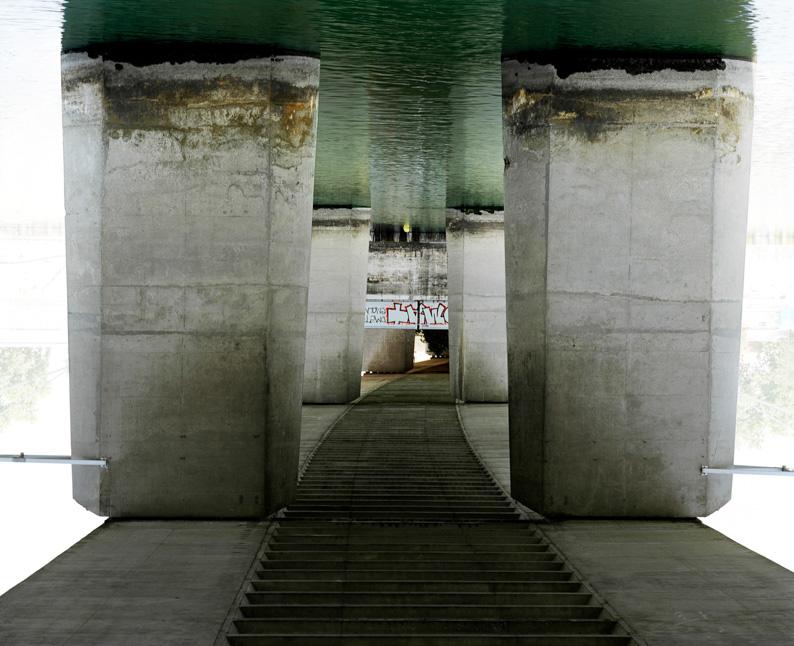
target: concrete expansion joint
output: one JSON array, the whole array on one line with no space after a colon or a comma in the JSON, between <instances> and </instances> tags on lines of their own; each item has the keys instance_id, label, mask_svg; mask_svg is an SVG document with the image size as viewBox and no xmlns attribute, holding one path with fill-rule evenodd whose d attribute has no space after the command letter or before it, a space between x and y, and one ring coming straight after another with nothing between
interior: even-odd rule
<instances>
[{"instance_id":1,"label":"concrete expansion joint","mask_svg":"<svg viewBox=\"0 0 794 646\"><path fill-rule=\"evenodd\" d=\"M708 299L671 299L645 295L622 292L609 292L562 290L548 290L546 293L550 296L574 296L593 297L616 298L621 298L638 301L678 304L702 304L707 305L720 302L728 302L732 303L737 301L719 301Z\"/></svg>"},{"instance_id":2,"label":"concrete expansion joint","mask_svg":"<svg viewBox=\"0 0 794 646\"><path fill-rule=\"evenodd\" d=\"M649 332L648 327L619 326L611 323L608 328L611 333L618 334L630 334L645 335L649 334L680 335L707 334L709 331L707 328L707 321L702 321L701 327L686 328L682 329L669 328L663 328ZM604 334L606 325L592 324L594 325L577 325L561 326L556 338L579 334L583 335L592 334L599 335Z\"/></svg>"}]
</instances>

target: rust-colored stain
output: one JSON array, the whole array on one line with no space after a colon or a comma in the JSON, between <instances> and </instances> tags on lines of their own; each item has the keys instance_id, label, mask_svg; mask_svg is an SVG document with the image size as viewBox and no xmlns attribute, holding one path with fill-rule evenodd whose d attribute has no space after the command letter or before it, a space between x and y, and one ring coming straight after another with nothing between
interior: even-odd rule
<instances>
[{"instance_id":1,"label":"rust-colored stain","mask_svg":"<svg viewBox=\"0 0 794 646\"><path fill-rule=\"evenodd\" d=\"M524 88L520 88L506 104L505 116L509 118L524 110L533 106L539 102L548 95L537 92L529 92Z\"/></svg>"},{"instance_id":2,"label":"rust-colored stain","mask_svg":"<svg viewBox=\"0 0 794 646\"><path fill-rule=\"evenodd\" d=\"M273 105L273 122L277 127L276 131L271 133L274 137L299 147L311 142L314 136L317 111L316 96L310 96L308 100L294 101Z\"/></svg>"},{"instance_id":3,"label":"rust-colored stain","mask_svg":"<svg viewBox=\"0 0 794 646\"><path fill-rule=\"evenodd\" d=\"M719 131L720 145L720 158L725 159L732 155L736 155L735 163L739 163L742 157L737 152L738 145L745 133L744 129L751 121L751 115L753 101L752 97L731 86L721 86L720 90L719 107L720 127Z\"/></svg>"},{"instance_id":4,"label":"rust-colored stain","mask_svg":"<svg viewBox=\"0 0 794 646\"><path fill-rule=\"evenodd\" d=\"M518 138L532 136L543 127L561 128L571 136L583 138L590 142L601 139L616 126L655 124L668 124L691 128L694 134L704 134L706 128L719 126L726 143L733 147L739 139L746 109L745 102L752 100L733 87L721 87L719 92L713 87L707 87L694 91L658 91L606 89L567 91L561 87L553 92L534 92L526 88L520 88L503 99L503 114L505 126Z\"/></svg>"},{"instance_id":5,"label":"rust-colored stain","mask_svg":"<svg viewBox=\"0 0 794 646\"><path fill-rule=\"evenodd\" d=\"M751 96L743 92L737 88L732 86L720 86L720 94L721 98L726 98L746 100L752 100Z\"/></svg>"},{"instance_id":6,"label":"rust-colored stain","mask_svg":"<svg viewBox=\"0 0 794 646\"><path fill-rule=\"evenodd\" d=\"M128 138L130 133L143 129L156 129L169 128L186 131L198 130L207 133L208 137L189 137L185 143L189 146L204 146L213 139L222 139L228 136L227 129L248 130L251 137L283 142L298 147L313 143L316 128L317 106L317 89L313 87L301 88L284 83L266 80L253 82L230 76L207 80L158 80L135 83L106 85L105 100L106 113L111 136Z\"/></svg>"},{"instance_id":7,"label":"rust-colored stain","mask_svg":"<svg viewBox=\"0 0 794 646\"><path fill-rule=\"evenodd\" d=\"M577 112L568 112L564 110L556 111L555 112L550 119L555 123L570 123L577 119L579 115Z\"/></svg>"},{"instance_id":8,"label":"rust-colored stain","mask_svg":"<svg viewBox=\"0 0 794 646\"><path fill-rule=\"evenodd\" d=\"M699 99L710 99L714 98L714 88L706 88L693 92L690 96L694 99L698 100Z\"/></svg>"}]
</instances>

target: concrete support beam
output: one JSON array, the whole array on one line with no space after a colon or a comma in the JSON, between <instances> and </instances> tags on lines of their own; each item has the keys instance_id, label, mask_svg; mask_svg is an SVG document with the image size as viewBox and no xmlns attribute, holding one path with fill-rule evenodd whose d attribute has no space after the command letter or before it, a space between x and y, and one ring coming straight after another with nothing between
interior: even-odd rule
<instances>
[{"instance_id":1,"label":"concrete support beam","mask_svg":"<svg viewBox=\"0 0 794 646\"><path fill-rule=\"evenodd\" d=\"M403 373L413 368L415 334L415 330L396 330L371 328L364 330L364 338L362 370L367 372L382 373Z\"/></svg>"},{"instance_id":2,"label":"concrete support beam","mask_svg":"<svg viewBox=\"0 0 794 646\"><path fill-rule=\"evenodd\" d=\"M589 59L534 52L503 63L503 101L505 160L505 221L512 492L515 497L542 513L593 516L704 516L730 500L731 478L702 478L699 466L731 464L733 452L753 97L752 63L722 58Z\"/></svg>"},{"instance_id":3,"label":"concrete support beam","mask_svg":"<svg viewBox=\"0 0 794 646\"><path fill-rule=\"evenodd\" d=\"M367 275L367 257L369 241L370 218L369 209L317 209L313 213L310 276L303 395L303 401L307 403L346 403L360 396Z\"/></svg>"},{"instance_id":4,"label":"concrete support beam","mask_svg":"<svg viewBox=\"0 0 794 646\"><path fill-rule=\"evenodd\" d=\"M374 300L447 300L447 252L445 242L370 242L367 275L367 295Z\"/></svg>"},{"instance_id":5,"label":"concrete support beam","mask_svg":"<svg viewBox=\"0 0 794 646\"><path fill-rule=\"evenodd\" d=\"M73 456L110 459L108 470L74 467L74 499L96 513L112 516L250 517L271 513L292 499L297 475L309 263L319 60L302 56L254 57L233 63L135 62L71 52L62 58L72 436Z\"/></svg>"},{"instance_id":6,"label":"concrete support beam","mask_svg":"<svg viewBox=\"0 0 794 646\"><path fill-rule=\"evenodd\" d=\"M507 402L507 351L505 309L504 212L471 214L455 210L447 210L447 244L448 266L450 386L452 395L461 401L480 402Z\"/></svg>"}]
</instances>

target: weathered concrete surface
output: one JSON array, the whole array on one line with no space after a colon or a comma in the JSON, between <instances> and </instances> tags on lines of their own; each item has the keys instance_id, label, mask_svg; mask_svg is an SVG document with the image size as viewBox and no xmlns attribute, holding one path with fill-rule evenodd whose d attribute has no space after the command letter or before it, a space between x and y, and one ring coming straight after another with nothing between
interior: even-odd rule
<instances>
[{"instance_id":1,"label":"weathered concrete surface","mask_svg":"<svg viewBox=\"0 0 794 646\"><path fill-rule=\"evenodd\" d=\"M623 618L652 646L693 646L704 643L725 646L773 644L782 646L794 644L794 574L694 520L673 521L619 520L569 520L540 525L541 530Z\"/></svg>"},{"instance_id":2,"label":"weathered concrete surface","mask_svg":"<svg viewBox=\"0 0 794 646\"><path fill-rule=\"evenodd\" d=\"M507 350L505 308L504 219L503 212L473 214L455 210L447 210L447 244L448 266L450 384L452 395L461 401L486 402L504 402L508 401L507 382Z\"/></svg>"},{"instance_id":3,"label":"weathered concrete surface","mask_svg":"<svg viewBox=\"0 0 794 646\"><path fill-rule=\"evenodd\" d=\"M731 464L733 451L752 112L752 63L708 58L680 73L665 59L638 66L632 60L600 59L593 71L557 75L552 65L533 65L530 61L506 60L503 65L508 354L510 397L512 486L513 496L542 513L599 516L704 516L716 510L730 498L730 479L711 480L700 476L701 464Z\"/></svg>"},{"instance_id":4,"label":"weathered concrete surface","mask_svg":"<svg viewBox=\"0 0 794 646\"><path fill-rule=\"evenodd\" d=\"M316 209L313 214L311 258L303 390L303 401L307 403L345 403L357 398L360 394L367 274L367 259L370 223L369 209Z\"/></svg>"},{"instance_id":5,"label":"weathered concrete surface","mask_svg":"<svg viewBox=\"0 0 794 646\"><path fill-rule=\"evenodd\" d=\"M293 495L297 471L308 280L319 60L300 56L267 57L226 64L166 63L141 66L73 52L62 57L67 257L73 456L110 458L107 471L83 467L74 468L74 498L93 512L111 516L259 516L283 506Z\"/></svg>"},{"instance_id":6,"label":"weathered concrete surface","mask_svg":"<svg viewBox=\"0 0 794 646\"><path fill-rule=\"evenodd\" d=\"M367 275L367 295L385 300L399 299L447 300L447 253L445 243L439 242L424 243L418 242L370 242Z\"/></svg>"},{"instance_id":7,"label":"weathered concrete surface","mask_svg":"<svg viewBox=\"0 0 794 646\"><path fill-rule=\"evenodd\" d=\"M364 344L362 370L367 372L382 373L403 373L413 368L415 330L400 330L378 329L364 329Z\"/></svg>"},{"instance_id":8,"label":"weathered concrete surface","mask_svg":"<svg viewBox=\"0 0 794 646\"><path fill-rule=\"evenodd\" d=\"M208 521L112 521L104 524L43 568L0 598L0 643L17 646L78 644L85 646L157 645L212 646L256 555L268 527L269 522Z\"/></svg>"},{"instance_id":9,"label":"weathered concrete surface","mask_svg":"<svg viewBox=\"0 0 794 646\"><path fill-rule=\"evenodd\" d=\"M575 569L650 646L693 646L701 643L737 646L748 644L794 644L794 574L694 520L604 520L587 519L544 522L537 526ZM490 404L465 404L458 407L469 443L489 470L509 492L510 476L507 405Z\"/></svg>"}]
</instances>

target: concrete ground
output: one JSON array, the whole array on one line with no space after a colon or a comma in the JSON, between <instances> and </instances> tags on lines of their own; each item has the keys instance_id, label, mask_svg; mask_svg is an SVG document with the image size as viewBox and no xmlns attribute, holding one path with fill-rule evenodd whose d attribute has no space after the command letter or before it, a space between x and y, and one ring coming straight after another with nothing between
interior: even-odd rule
<instances>
[{"instance_id":1,"label":"concrete ground","mask_svg":"<svg viewBox=\"0 0 794 646\"><path fill-rule=\"evenodd\" d=\"M271 522L217 521L181 521L108 521L29 578L0 597L0 644L11 646L163 646L185 646L212 645L233 604Z\"/></svg>"},{"instance_id":2,"label":"concrete ground","mask_svg":"<svg viewBox=\"0 0 794 646\"><path fill-rule=\"evenodd\" d=\"M264 521L141 521L109 521L0 599L0 644L14 645L126 646L167 645L212 646L232 607L271 523ZM794 574L728 539L697 521L631 520L568 520L540 522L539 528L579 574L636 633L638 642L656 646L686 646L703 643L727 645L794 645ZM503 485L510 485L507 447L507 406L500 403L458 406L468 437L481 459ZM347 406L304 406L304 436L300 456L303 462L328 427L346 410ZM363 380L362 394L400 377L374 374Z\"/></svg>"}]
</instances>

